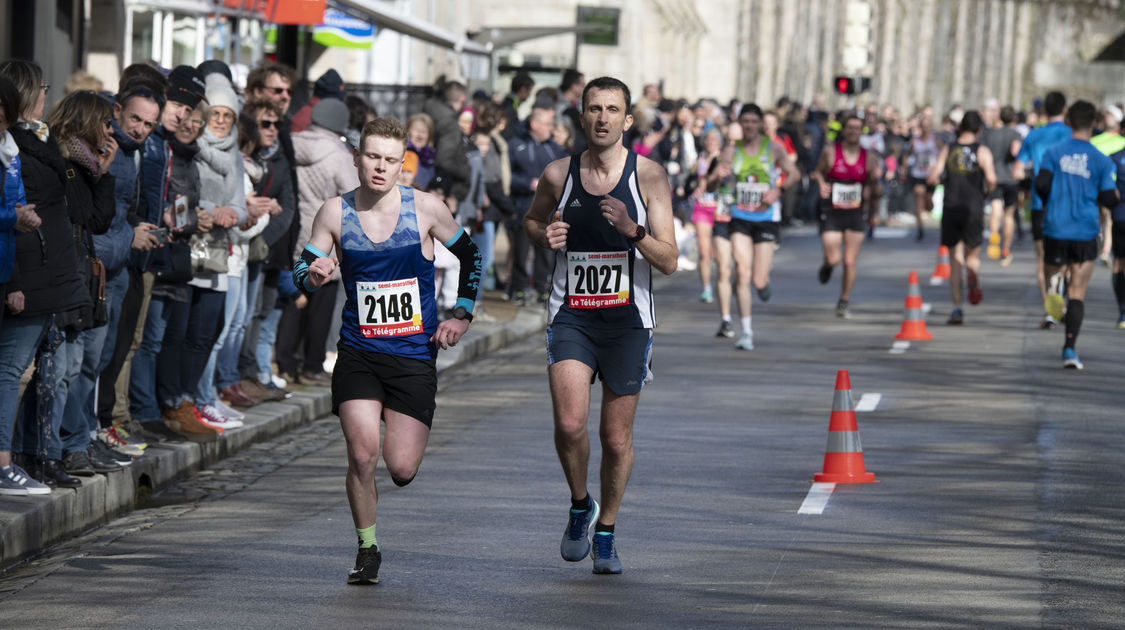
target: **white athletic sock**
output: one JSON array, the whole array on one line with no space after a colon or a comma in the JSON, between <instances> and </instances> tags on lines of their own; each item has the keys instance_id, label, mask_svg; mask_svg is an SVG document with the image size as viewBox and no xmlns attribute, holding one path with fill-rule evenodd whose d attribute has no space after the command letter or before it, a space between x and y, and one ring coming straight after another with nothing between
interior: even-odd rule
<instances>
[{"instance_id":1,"label":"white athletic sock","mask_svg":"<svg viewBox=\"0 0 1125 630\"><path fill-rule=\"evenodd\" d=\"M732 321L732 317L729 315L724 315L726 316L722 316L722 321L727 322L729 322L728 323Z\"/></svg>"},{"instance_id":2,"label":"white athletic sock","mask_svg":"<svg viewBox=\"0 0 1125 630\"><path fill-rule=\"evenodd\" d=\"M751 320L751 316L741 317L741 322L742 328L744 333L748 334L752 334Z\"/></svg>"}]
</instances>

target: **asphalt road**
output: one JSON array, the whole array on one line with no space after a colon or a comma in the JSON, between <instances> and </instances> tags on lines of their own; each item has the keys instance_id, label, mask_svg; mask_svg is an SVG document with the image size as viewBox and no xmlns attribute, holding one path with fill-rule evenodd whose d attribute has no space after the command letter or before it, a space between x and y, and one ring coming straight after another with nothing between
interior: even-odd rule
<instances>
[{"instance_id":1,"label":"asphalt road","mask_svg":"<svg viewBox=\"0 0 1125 630\"><path fill-rule=\"evenodd\" d=\"M837 285L817 285L818 242L808 230L788 233L776 259L772 301L754 308L755 350L741 353L713 335L718 322L713 306L699 304L696 275L684 272L660 283L654 382L642 395L635 431L636 464L616 530L624 575L592 576L590 562L564 563L557 551L568 508L568 494L553 448L542 339L530 340L443 375L435 428L421 472L411 487L393 489L382 475L378 537L384 554L381 584L367 589L344 584L354 553L354 536L343 488L343 444L333 419L326 419L224 463L169 493L169 504L139 511L0 577L0 627L203 628L377 627L381 628L1026 627L1119 628L1125 611L1125 514L1122 421L1125 331L1113 329L1116 311L1105 267L1095 273L1078 348L1087 370L1064 373L1059 360L1063 332L1036 330L1040 309L1027 245L1008 269L986 260L983 305L967 309L964 327L947 327L948 289L923 285L934 341L914 343L899 355L889 352L900 323L908 270L917 269L925 280L934 266L935 235L920 247L908 238L880 238L865 245L850 321L833 317ZM866 465L882 483L836 487L821 514L798 514L822 461L837 369L849 369L855 399L880 393L876 409L858 414Z\"/></svg>"}]
</instances>

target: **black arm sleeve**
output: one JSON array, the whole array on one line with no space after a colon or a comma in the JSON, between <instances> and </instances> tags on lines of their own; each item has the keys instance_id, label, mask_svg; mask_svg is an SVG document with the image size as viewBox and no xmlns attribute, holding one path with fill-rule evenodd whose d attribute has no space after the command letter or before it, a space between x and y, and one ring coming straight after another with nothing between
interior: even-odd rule
<instances>
[{"instance_id":1,"label":"black arm sleeve","mask_svg":"<svg viewBox=\"0 0 1125 630\"><path fill-rule=\"evenodd\" d=\"M1045 204L1050 195L1053 179L1053 173L1046 169L1040 169L1035 180L1035 187L1037 194Z\"/></svg>"},{"instance_id":2,"label":"black arm sleeve","mask_svg":"<svg viewBox=\"0 0 1125 630\"><path fill-rule=\"evenodd\" d=\"M1098 202L1103 207L1113 209L1118 205L1119 201L1118 195L1116 189L1102 190L1098 194Z\"/></svg>"},{"instance_id":3,"label":"black arm sleeve","mask_svg":"<svg viewBox=\"0 0 1125 630\"><path fill-rule=\"evenodd\" d=\"M457 257L460 263L460 270L456 306L465 308L471 314L476 300L482 268L482 257L479 250L466 231L462 228L455 237L444 245Z\"/></svg>"}]
</instances>

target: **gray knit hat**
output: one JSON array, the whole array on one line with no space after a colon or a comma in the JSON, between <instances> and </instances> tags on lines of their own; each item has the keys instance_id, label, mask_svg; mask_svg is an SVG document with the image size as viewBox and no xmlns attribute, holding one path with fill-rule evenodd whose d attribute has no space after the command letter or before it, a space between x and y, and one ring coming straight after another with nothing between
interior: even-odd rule
<instances>
[{"instance_id":1,"label":"gray knit hat","mask_svg":"<svg viewBox=\"0 0 1125 630\"><path fill-rule=\"evenodd\" d=\"M311 118L312 123L343 136L348 129L349 111L346 105L340 100L333 98L327 98L319 101L312 109Z\"/></svg>"}]
</instances>

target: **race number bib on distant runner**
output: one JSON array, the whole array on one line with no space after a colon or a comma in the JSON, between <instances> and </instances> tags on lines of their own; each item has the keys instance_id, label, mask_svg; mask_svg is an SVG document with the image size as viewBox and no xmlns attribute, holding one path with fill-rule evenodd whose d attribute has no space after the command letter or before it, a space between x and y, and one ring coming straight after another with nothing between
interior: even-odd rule
<instances>
[{"instance_id":1,"label":"race number bib on distant runner","mask_svg":"<svg viewBox=\"0 0 1125 630\"><path fill-rule=\"evenodd\" d=\"M734 194L721 194L715 209L715 221L719 223L729 223L731 220L731 209L734 203Z\"/></svg>"},{"instance_id":2,"label":"race number bib on distant runner","mask_svg":"<svg viewBox=\"0 0 1125 630\"><path fill-rule=\"evenodd\" d=\"M381 282L356 282L358 319L361 334L366 338L404 336L423 332L418 278L410 278L398 280Z\"/></svg>"},{"instance_id":3,"label":"race number bib on distant runner","mask_svg":"<svg viewBox=\"0 0 1125 630\"><path fill-rule=\"evenodd\" d=\"M832 182L832 205L834 209L854 209L859 208L862 204L862 184L858 183L846 183Z\"/></svg>"},{"instance_id":4,"label":"race number bib on distant runner","mask_svg":"<svg viewBox=\"0 0 1125 630\"><path fill-rule=\"evenodd\" d=\"M570 308L581 309L591 309L621 306L630 304L628 251L611 251L609 252L568 252L568 304Z\"/></svg>"},{"instance_id":5,"label":"race number bib on distant runner","mask_svg":"<svg viewBox=\"0 0 1125 630\"><path fill-rule=\"evenodd\" d=\"M756 211L761 210L763 196L770 188L769 184L765 183L739 182L736 187L737 208L742 211Z\"/></svg>"}]
</instances>

